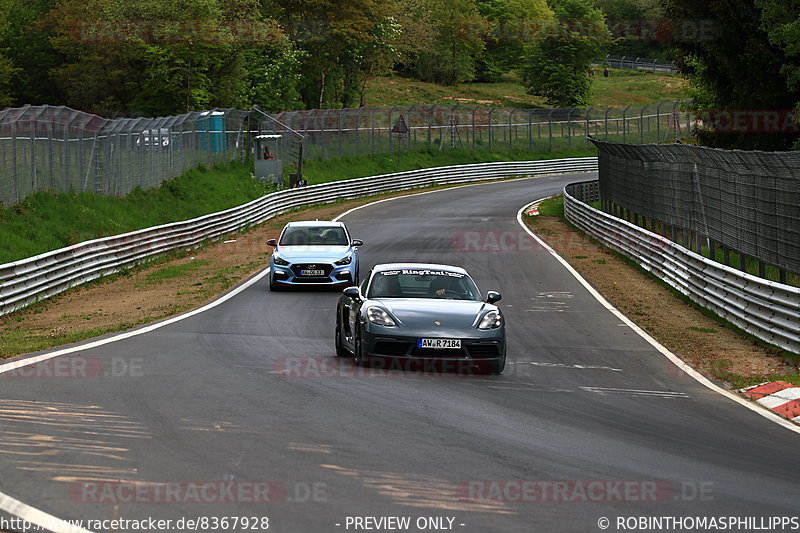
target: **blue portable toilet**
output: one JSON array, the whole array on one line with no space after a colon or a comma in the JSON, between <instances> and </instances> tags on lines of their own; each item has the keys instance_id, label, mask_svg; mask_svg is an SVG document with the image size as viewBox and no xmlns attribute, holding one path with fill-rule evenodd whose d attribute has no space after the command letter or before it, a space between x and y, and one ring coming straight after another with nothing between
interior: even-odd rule
<instances>
[{"instance_id":1,"label":"blue portable toilet","mask_svg":"<svg viewBox=\"0 0 800 533\"><path fill-rule=\"evenodd\" d=\"M209 151L214 154L225 152L226 146L225 123L224 112L220 111L206 111L201 113L197 121L197 133L199 137L199 146L201 151Z\"/></svg>"}]
</instances>

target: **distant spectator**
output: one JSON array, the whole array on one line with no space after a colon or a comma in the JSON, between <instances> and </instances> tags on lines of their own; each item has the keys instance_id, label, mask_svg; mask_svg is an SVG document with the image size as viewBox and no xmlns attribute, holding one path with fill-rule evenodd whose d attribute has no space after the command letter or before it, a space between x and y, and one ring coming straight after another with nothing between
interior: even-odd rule
<instances>
[{"instance_id":1,"label":"distant spectator","mask_svg":"<svg viewBox=\"0 0 800 533\"><path fill-rule=\"evenodd\" d=\"M269 149L266 145L264 148L263 159L267 160L268 159L274 159L274 157L269 150Z\"/></svg>"}]
</instances>

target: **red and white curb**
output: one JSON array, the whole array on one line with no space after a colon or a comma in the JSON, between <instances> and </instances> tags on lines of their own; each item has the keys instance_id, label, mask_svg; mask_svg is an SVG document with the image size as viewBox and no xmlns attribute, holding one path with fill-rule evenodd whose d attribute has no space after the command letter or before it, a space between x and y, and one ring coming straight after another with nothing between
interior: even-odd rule
<instances>
[{"instance_id":1,"label":"red and white curb","mask_svg":"<svg viewBox=\"0 0 800 533\"><path fill-rule=\"evenodd\" d=\"M800 387L781 381L775 381L739 390L746 396L754 400L761 405L784 417L800 423Z\"/></svg>"},{"instance_id":2,"label":"red and white curb","mask_svg":"<svg viewBox=\"0 0 800 533\"><path fill-rule=\"evenodd\" d=\"M539 205L543 202L550 199L554 198L559 195L552 195L538 200L524 208L525 215L532 216L539 216Z\"/></svg>"}]
</instances>

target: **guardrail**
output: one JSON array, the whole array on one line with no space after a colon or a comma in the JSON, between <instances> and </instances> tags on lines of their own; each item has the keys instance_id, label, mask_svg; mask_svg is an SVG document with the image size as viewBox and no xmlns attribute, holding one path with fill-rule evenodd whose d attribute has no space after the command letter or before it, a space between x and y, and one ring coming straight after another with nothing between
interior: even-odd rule
<instances>
[{"instance_id":1,"label":"guardrail","mask_svg":"<svg viewBox=\"0 0 800 533\"><path fill-rule=\"evenodd\" d=\"M615 57L607 55L604 63L613 68L624 69L649 70L655 72L664 72L677 73L677 67L674 62L667 62L654 59L649 59L637 57L634 58L625 56L619 57Z\"/></svg>"},{"instance_id":2,"label":"guardrail","mask_svg":"<svg viewBox=\"0 0 800 533\"><path fill-rule=\"evenodd\" d=\"M647 270L698 304L710 310L752 335L794 353L800 353L800 289L757 277L708 259L677 244L666 238L594 208L585 203L599 200L599 181L568 184L564 190L564 203L565 215L569 221L607 246L631 258Z\"/></svg>"},{"instance_id":3,"label":"guardrail","mask_svg":"<svg viewBox=\"0 0 800 533\"><path fill-rule=\"evenodd\" d=\"M597 171L597 157L554 160L488 163L431 168L341 181L276 192L237 207L182 222L172 223L119 235L89 241L14 262L0 265L0 315L8 313L96 278L119 271L175 249L196 247L205 241L213 240L259 223L297 207L355 198L434 185L475 182L501 178Z\"/></svg>"}]
</instances>

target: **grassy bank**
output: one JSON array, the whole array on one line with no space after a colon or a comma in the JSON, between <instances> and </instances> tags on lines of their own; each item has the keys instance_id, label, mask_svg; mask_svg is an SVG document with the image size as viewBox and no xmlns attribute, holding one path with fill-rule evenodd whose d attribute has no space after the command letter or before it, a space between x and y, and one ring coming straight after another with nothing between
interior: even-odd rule
<instances>
[{"instance_id":1,"label":"grassy bank","mask_svg":"<svg viewBox=\"0 0 800 533\"><path fill-rule=\"evenodd\" d=\"M454 105L525 108L548 107L542 98L527 94L518 77L512 73L505 76L498 83L464 83L454 86L444 86L396 76L374 78L368 82L365 100L366 106L402 106L423 103L427 104ZM595 68L595 75L592 81L591 101L593 106L618 107L655 104L662 102L685 99L686 81L677 74L617 69L610 69L608 78L602 77L602 68Z\"/></svg>"},{"instance_id":2,"label":"grassy bank","mask_svg":"<svg viewBox=\"0 0 800 533\"><path fill-rule=\"evenodd\" d=\"M0 264L25 258L87 240L192 218L242 204L275 190L273 186L267 186L251 178L251 165L230 164L207 169L201 167L163 184L160 188L134 191L124 198L98 196L90 193L74 193L56 194L44 192L36 193L18 205L0 209ZM303 172L310 184L427 167L490 161L544 159L593 155L593 149L584 148L580 150L551 152L492 152L444 151L415 152L392 155L353 157L334 160L308 162Z\"/></svg>"},{"instance_id":3,"label":"grassy bank","mask_svg":"<svg viewBox=\"0 0 800 533\"><path fill-rule=\"evenodd\" d=\"M236 206L263 195L274 189L252 179L249 172L239 165L232 164L211 169L197 168L154 189L144 190L138 189L123 198L100 196L89 193L68 193L56 194L45 192L36 192L18 205L0 209L0 264L28 257L83 241L190 218Z\"/></svg>"}]
</instances>

